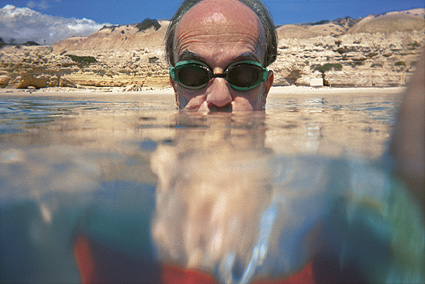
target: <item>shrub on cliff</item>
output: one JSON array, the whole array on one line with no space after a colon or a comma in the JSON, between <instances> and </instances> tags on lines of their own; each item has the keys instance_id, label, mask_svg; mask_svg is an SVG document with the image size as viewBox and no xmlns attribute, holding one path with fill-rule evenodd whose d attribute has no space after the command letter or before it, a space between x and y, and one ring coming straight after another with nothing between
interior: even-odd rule
<instances>
[{"instance_id":1,"label":"shrub on cliff","mask_svg":"<svg viewBox=\"0 0 425 284\"><path fill-rule=\"evenodd\" d=\"M341 47L336 50L336 51L342 55L343 54L351 51L351 50L345 47Z\"/></svg>"},{"instance_id":2,"label":"shrub on cliff","mask_svg":"<svg viewBox=\"0 0 425 284\"><path fill-rule=\"evenodd\" d=\"M83 56L69 55L65 55L69 57L73 60L73 61L82 64L88 64L93 63L98 61L93 57L91 56Z\"/></svg>"},{"instance_id":3,"label":"shrub on cliff","mask_svg":"<svg viewBox=\"0 0 425 284\"><path fill-rule=\"evenodd\" d=\"M321 25L326 24L330 22L329 20L320 20L322 21L313 22L309 22L301 24L302 25L312 25L310 26Z\"/></svg>"},{"instance_id":4,"label":"shrub on cliff","mask_svg":"<svg viewBox=\"0 0 425 284\"><path fill-rule=\"evenodd\" d=\"M330 22L329 20L323 20L316 22L310 24L314 26L315 25L321 25L326 24Z\"/></svg>"},{"instance_id":5,"label":"shrub on cliff","mask_svg":"<svg viewBox=\"0 0 425 284\"><path fill-rule=\"evenodd\" d=\"M356 68L357 66L361 66L365 64L363 59L353 59L352 61L347 64L349 65L353 68Z\"/></svg>"},{"instance_id":6,"label":"shrub on cliff","mask_svg":"<svg viewBox=\"0 0 425 284\"><path fill-rule=\"evenodd\" d=\"M313 70L321 72L324 86L330 86L329 82L326 80L325 75L326 72L331 70L332 69L336 71L341 71L343 67L341 64L337 63L327 63L323 65L316 64L311 66L311 69L315 69Z\"/></svg>"},{"instance_id":7,"label":"shrub on cliff","mask_svg":"<svg viewBox=\"0 0 425 284\"><path fill-rule=\"evenodd\" d=\"M421 46L420 43L419 43L416 41L415 41L412 43L406 44L410 47L407 49L411 50L414 50L420 47Z\"/></svg>"},{"instance_id":8,"label":"shrub on cliff","mask_svg":"<svg viewBox=\"0 0 425 284\"><path fill-rule=\"evenodd\" d=\"M36 43L38 42L32 41L28 41L23 45L30 46L37 46L41 44Z\"/></svg>"},{"instance_id":9,"label":"shrub on cliff","mask_svg":"<svg viewBox=\"0 0 425 284\"><path fill-rule=\"evenodd\" d=\"M148 18L137 24L136 23L136 27L140 30L138 31L143 31L148 29L154 26L155 30L158 30L161 26L157 20L153 19L150 19Z\"/></svg>"},{"instance_id":10,"label":"shrub on cliff","mask_svg":"<svg viewBox=\"0 0 425 284\"><path fill-rule=\"evenodd\" d=\"M313 65L311 68L322 73L323 74L328 71L332 69L338 71L342 70L342 65L338 63L327 63L323 65Z\"/></svg>"}]
</instances>

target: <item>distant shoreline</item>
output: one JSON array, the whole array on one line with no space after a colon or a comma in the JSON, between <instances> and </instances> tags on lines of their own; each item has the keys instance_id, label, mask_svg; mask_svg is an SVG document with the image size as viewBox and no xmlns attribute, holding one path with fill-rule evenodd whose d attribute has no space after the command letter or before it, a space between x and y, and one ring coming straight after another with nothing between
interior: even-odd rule
<instances>
[{"instance_id":1,"label":"distant shoreline","mask_svg":"<svg viewBox=\"0 0 425 284\"><path fill-rule=\"evenodd\" d=\"M403 86L395 87L316 87L296 86L292 86L284 87L279 86L271 88L269 95L280 94L300 94L298 95L311 94L323 95L334 94L345 94L349 95L360 94L398 94L404 92L407 87Z\"/></svg>"},{"instance_id":2,"label":"distant shoreline","mask_svg":"<svg viewBox=\"0 0 425 284\"><path fill-rule=\"evenodd\" d=\"M119 87L98 87L78 88L55 87L51 88L31 89L18 89L0 88L0 96L48 96L65 96L69 94L106 95L104 96L115 95L168 95L173 96L174 94L172 88L148 88L137 91L126 91L125 88ZM271 88L269 96L290 94L295 95L307 95L311 94L318 95L343 94L351 95L366 94L401 94L407 87L361 87L357 88L353 87L318 87L292 86L276 86Z\"/></svg>"}]
</instances>

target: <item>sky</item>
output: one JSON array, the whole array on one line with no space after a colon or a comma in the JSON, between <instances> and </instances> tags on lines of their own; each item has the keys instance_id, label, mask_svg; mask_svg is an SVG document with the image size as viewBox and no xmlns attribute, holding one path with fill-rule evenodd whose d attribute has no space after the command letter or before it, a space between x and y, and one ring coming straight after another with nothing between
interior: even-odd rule
<instances>
[{"instance_id":1,"label":"sky","mask_svg":"<svg viewBox=\"0 0 425 284\"><path fill-rule=\"evenodd\" d=\"M32 38L50 43L61 37L67 37L74 35L87 35L94 32L105 24L117 24L121 25L137 23L146 18L157 19L170 19L182 0L0 0L0 35L6 43L13 35L18 41L25 37L31 38L30 34L33 33ZM348 16L354 18L363 17L373 14L380 14L392 11L397 11L425 7L425 0L263 0L273 16L274 22L278 25L300 23L315 22L323 20L332 20ZM14 6L14 11L10 6L5 10L7 4ZM41 35L43 31L48 35ZM19 8L29 8L24 10ZM33 12L31 16L29 11Z\"/></svg>"}]
</instances>

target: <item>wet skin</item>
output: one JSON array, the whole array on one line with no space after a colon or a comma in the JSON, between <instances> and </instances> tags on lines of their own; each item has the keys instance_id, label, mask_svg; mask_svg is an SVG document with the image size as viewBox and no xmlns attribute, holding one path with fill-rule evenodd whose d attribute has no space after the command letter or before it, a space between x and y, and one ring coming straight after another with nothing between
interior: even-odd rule
<instances>
[{"instance_id":1,"label":"wet skin","mask_svg":"<svg viewBox=\"0 0 425 284\"><path fill-rule=\"evenodd\" d=\"M243 60L250 60L264 64L265 44L265 38L263 29L260 21L253 11L239 1L227 0L213 1L205 0L195 6L184 15L177 27L174 41L175 45L174 58L176 62L184 60L194 60L203 62L209 65L215 74L221 74L229 64ZM177 104L180 109L206 112L213 111L246 111L263 109L266 103L267 95L273 82L273 72L269 71L267 80L251 90L245 91L238 91L232 88L224 78L213 78L206 87L198 90L190 90L181 86L170 78L176 97Z\"/></svg>"}]
</instances>

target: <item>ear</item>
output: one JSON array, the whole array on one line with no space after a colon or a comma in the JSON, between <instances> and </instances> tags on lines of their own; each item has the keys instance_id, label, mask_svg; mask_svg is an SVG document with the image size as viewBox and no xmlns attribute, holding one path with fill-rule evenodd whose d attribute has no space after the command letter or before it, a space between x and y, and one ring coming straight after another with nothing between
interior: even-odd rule
<instances>
[{"instance_id":1,"label":"ear","mask_svg":"<svg viewBox=\"0 0 425 284\"><path fill-rule=\"evenodd\" d=\"M268 77L264 83L264 87L263 102L263 107L266 103L266 100L269 92L273 84L274 76L274 74L272 70L269 70L268 73Z\"/></svg>"}]
</instances>

